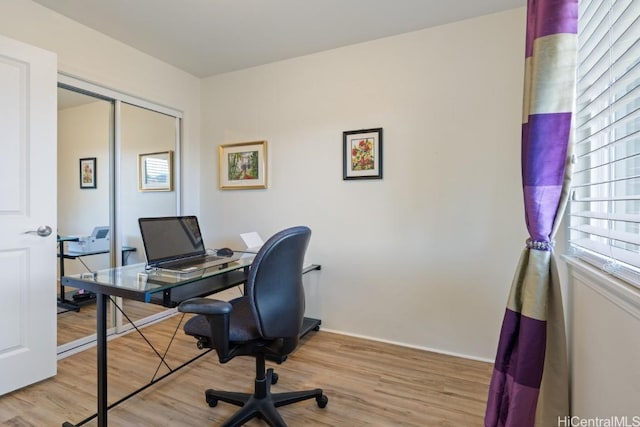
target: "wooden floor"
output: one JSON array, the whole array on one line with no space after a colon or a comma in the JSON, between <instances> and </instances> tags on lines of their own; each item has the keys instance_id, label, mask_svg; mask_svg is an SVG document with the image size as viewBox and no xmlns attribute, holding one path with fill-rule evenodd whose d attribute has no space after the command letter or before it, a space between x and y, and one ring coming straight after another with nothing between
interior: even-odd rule
<instances>
[{"instance_id":1,"label":"wooden floor","mask_svg":"<svg viewBox=\"0 0 640 427\"><path fill-rule=\"evenodd\" d=\"M66 311L62 312L57 315L57 344L61 345L96 333L96 307L95 302L87 304L81 306L79 311ZM160 312L167 310L165 307L131 300L123 300L124 310L133 322ZM111 314L111 310L108 310L107 321L110 325Z\"/></svg>"},{"instance_id":2,"label":"wooden floor","mask_svg":"<svg viewBox=\"0 0 640 427\"><path fill-rule=\"evenodd\" d=\"M280 381L272 387L274 392L321 387L329 399L327 407L320 410L312 399L280 408L280 413L290 426L481 426L492 367L488 364L330 333L321 330L310 334L284 364L275 366ZM204 390L209 387L249 392L253 386L254 364L252 359L245 357L237 358L224 365L219 364L214 354L209 354L109 411L109 427L146 426L217 426L237 409L222 402L215 408L209 408L204 400ZM36 426L61 426L64 421L79 422L96 411L96 352L93 348L59 361L57 376L0 398L0 425L17 427ZM150 380L157 366L153 353L139 336L134 333L109 341L109 401L113 402ZM200 353L193 340L182 333L178 315L148 327L144 330L153 345L162 346L179 327L168 358L169 366L175 367L185 360ZM263 426L262 421L252 421L247 426ZM84 425L96 426L95 420Z\"/></svg>"}]
</instances>

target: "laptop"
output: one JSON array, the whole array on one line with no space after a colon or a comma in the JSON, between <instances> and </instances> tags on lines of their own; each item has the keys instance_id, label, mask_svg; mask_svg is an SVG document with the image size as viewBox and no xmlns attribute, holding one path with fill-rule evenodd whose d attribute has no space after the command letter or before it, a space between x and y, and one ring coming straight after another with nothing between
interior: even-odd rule
<instances>
[{"instance_id":1,"label":"laptop","mask_svg":"<svg viewBox=\"0 0 640 427\"><path fill-rule=\"evenodd\" d=\"M239 254L234 254L229 257L207 254L198 221L196 216L178 216L172 217L138 218L138 220L146 256L148 267L161 269L166 271L180 273L187 273L207 268L226 264L240 258Z\"/></svg>"}]
</instances>

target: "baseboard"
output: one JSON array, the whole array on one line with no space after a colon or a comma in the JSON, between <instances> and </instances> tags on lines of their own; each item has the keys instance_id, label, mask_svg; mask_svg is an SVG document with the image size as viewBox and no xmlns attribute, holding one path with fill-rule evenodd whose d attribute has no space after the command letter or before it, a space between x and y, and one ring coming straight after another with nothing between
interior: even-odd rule
<instances>
[{"instance_id":1,"label":"baseboard","mask_svg":"<svg viewBox=\"0 0 640 427\"><path fill-rule=\"evenodd\" d=\"M459 353L451 352L440 349L437 349L429 347L412 345L406 343L378 338L364 335L355 334L323 327L320 330L341 335L364 339L387 344L396 345L402 347L435 353L464 359L493 364L495 359L490 359L467 355Z\"/></svg>"}]
</instances>

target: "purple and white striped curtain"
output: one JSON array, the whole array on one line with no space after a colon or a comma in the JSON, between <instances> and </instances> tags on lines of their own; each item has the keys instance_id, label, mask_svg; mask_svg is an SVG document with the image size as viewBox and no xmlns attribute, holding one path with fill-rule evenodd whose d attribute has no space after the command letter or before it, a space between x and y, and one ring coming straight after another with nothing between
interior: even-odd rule
<instances>
[{"instance_id":1,"label":"purple and white striped curtain","mask_svg":"<svg viewBox=\"0 0 640 427\"><path fill-rule=\"evenodd\" d=\"M485 415L485 426L498 427L557 426L559 417L569 416L569 387L566 342L560 285L554 260L552 242L566 204L569 187L572 140L572 125L575 97L577 41L578 0L528 0L522 138L522 175L526 222L530 237L523 252L515 274L503 321Z\"/></svg>"}]
</instances>

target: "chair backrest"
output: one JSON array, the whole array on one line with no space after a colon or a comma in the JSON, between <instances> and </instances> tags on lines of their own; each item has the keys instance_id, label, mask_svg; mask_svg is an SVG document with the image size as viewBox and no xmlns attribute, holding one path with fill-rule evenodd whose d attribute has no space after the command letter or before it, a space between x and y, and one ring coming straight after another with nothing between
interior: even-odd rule
<instances>
[{"instance_id":1,"label":"chair backrest","mask_svg":"<svg viewBox=\"0 0 640 427\"><path fill-rule=\"evenodd\" d=\"M252 310L257 322L258 331L265 339L292 338L297 339L301 329L304 316L305 304L304 291L302 281L302 271L305 254L310 239L311 231L308 227L299 226L283 230L275 234L265 242L253 261L246 284L246 291L251 301Z\"/></svg>"}]
</instances>

